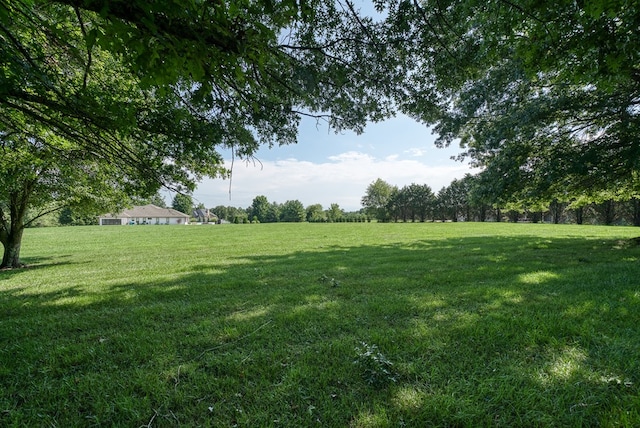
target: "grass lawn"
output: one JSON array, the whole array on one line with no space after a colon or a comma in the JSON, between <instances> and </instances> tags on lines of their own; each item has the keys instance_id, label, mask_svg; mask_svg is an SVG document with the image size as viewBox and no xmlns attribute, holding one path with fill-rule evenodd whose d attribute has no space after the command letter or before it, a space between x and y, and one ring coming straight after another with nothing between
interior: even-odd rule
<instances>
[{"instance_id":1,"label":"grass lawn","mask_svg":"<svg viewBox=\"0 0 640 428\"><path fill-rule=\"evenodd\" d=\"M640 426L640 247L626 245L624 239L640 236L639 228L561 225L479 223L365 224L270 224L248 225L92 227L28 229L21 254L31 268L0 272L0 426L97 426L156 427L167 426L272 427L575 426Z\"/></svg>"}]
</instances>

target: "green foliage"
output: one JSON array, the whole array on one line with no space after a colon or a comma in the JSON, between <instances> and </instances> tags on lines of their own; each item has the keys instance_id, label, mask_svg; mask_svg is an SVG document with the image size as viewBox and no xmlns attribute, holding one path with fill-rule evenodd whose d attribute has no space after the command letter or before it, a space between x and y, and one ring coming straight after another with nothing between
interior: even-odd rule
<instances>
[{"instance_id":1,"label":"green foliage","mask_svg":"<svg viewBox=\"0 0 640 428\"><path fill-rule=\"evenodd\" d=\"M291 200L285 202L280 209L280 221L287 222L301 222L306 221L306 211L303 204L298 200Z\"/></svg>"},{"instance_id":2,"label":"green foliage","mask_svg":"<svg viewBox=\"0 0 640 428\"><path fill-rule=\"evenodd\" d=\"M332 203L327 211L326 210L327 220L330 222L334 222L341 221L344 217L345 213L344 212L339 206L340 205L336 203Z\"/></svg>"},{"instance_id":3,"label":"green foliage","mask_svg":"<svg viewBox=\"0 0 640 428\"><path fill-rule=\"evenodd\" d=\"M394 188L392 193L385 205L386 215L390 216L393 220L412 221L418 220L422 222L426 221L428 216L433 213L435 202L435 196L428 184L420 185L413 183L408 186L404 186L400 189Z\"/></svg>"},{"instance_id":4,"label":"green foliage","mask_svg":"<svg viewBox=\"0 0 640 428\"><path fill-rule=\"evenodd\" d=\"M306 220L309 222L323 222L327 221L327 216L321 204L314 204L306 207Z\"/></svg>"},{"instance_id":5,"label":"green foliage","mask_svg":"<svg viewBox=\"0 0 640 428\"><path fill-rule=\"evenodd\" d=\"M367 187L365 195L361 198L361 203L367 213L380 221L387 221L389 218L389 213L387 207L387 205L393 194L397 191L396 187L391 185L383 180L379 178Z\"/></svg>"},{"instance_id":6,"label":"green foliage","mask_svg":"<svg viewBox=\"0 0 640 428\"><path fill-rule=\"evenodd\" d=\"M98 214L94 215L86 215L76 214L71 208L65 207L59 212L58 219L58 224L61 225L75 226L96 225L98 224Z\"/></svg>"},{"instance_id":7,"label":"green foliage","mask_svg":"<svg viewBox=\"0 0 640 428\"><path fill-rule=\"evenodd\" d=\"M229 222L233 222L236 217L240 217L247 216L246 210L237 207L227 206L218 206L210 210L212 213L216 215L219 219L223 219Z\"/></svg>"},{"instance_id":8,"label":"green foliage","mask_svg":"<svg viewBox=\"0 0 640 428\"><path fill-rule=\"evenodd\" d=\"M10 132L0 130L0 241L4 250L0 267L20 267L20 246L23 232L25 227L42 224L42 219L65 207L72 210L76 219L84 218L84 224L88 217L92 217L104 210L124 204L129 200L128 192L134 185L123 185L120 180L124 179L122 170L115 165L101 164L91 154L80 148L69 144L66 140L52 136L50 132L25 122L22 130ZM64 151L65 155L60 157L60 151Z\"/></svg>"},{"instance_id":9,"label":"green foliage","mask_svg":"<svg viewBox=\"0 0 640 428\"><path fill-rule=\"evenodd\" d=\"M381 119L391 114L395 90L391 80L400 79L402 73L388 61L382 62L384 35L378 31L382 25L334 2L305 3L237 0L225 3L198 2L183 0L165 4L146 0L123 2L58 0L54 2L18 0L0 3L2 31L9 43L2 44L4 67L2 86L2 108L25 114L33 121L55 128L73 141L89 145L90 139L108 130L117 141L100 138L100 146L119 149L121 139L128 137L144 141L147 133L170 141L171 145L152 140L146 155L162 155L179 159L178 165L200 171L209 159L214 174L224 173L216 147L233 148L236 156L249 159L260 144L275 145L295 142L300 114L327 118L333 128L362 130L367 121ZM145 165L139 153L133 152L124 160L139 166ZM127 87L107 87L113 79L125 82ZM53 64L42 60L50 55L65 60ZM153 166L175 169L169 162ZM53 117L38 114L45 107ZM63 63L68 73L57 73ZM110 61L103 69L105 57Z\"/></svg>"},{"instance_id":10,"label":"green foliage","mask_svg":"<svg viewBox=\"0 0 640 428\"><path fill-rule=\"evenodd\" d=\"M185 214L191 215L194 207L193 200L190 195L181 193L177 193L174 197L172 201L172 208Z\"/></svg>"},{"instance_id":11,"label":"green foliage","mask_svg":"<svg viewBox=\"0 0 640 428\"><path fill-rule=\"evenodd\" d=\"M18 0L0 2L0 142L19 140L35 146L45 145L47 150L32 151L19 162L26 170L10 177L18 188L27 189L19 199L0 198L0 221L14 230L0 229L0 239L7 252L1 265L18 265L21 232L27 205L43 215L51 208L33 192L46 195L51 181L61 180L60 188L68 182L65 174L50 174L33 188L30 170L37 171L44 164L70 169L78 165L77 175L84 174L77 196L62 195L55 204L80 206L96 195L90 207L127 204L129 197L150 197L163 185L178 192L190 192L201 177L229 176L219 150L230 149L235 157L250 159L261 144L271 146L295 142L301 114L326 119L332 128L362 130L367 121L389 117L395 96L393 81L401 77L400 69L388 61L381 61L385 39L378 30L383 25L361 15L354 9L330 2L306 3L238 0L224 3L181 0L172 2L87 0ZM279 213L272 210L269 220L277 221Z\"/></svg>"},{"instance_id":12,"label":"green foliage","mask_svg":"<svg viewBox=\"0 0 640 428\"><path fill-rule=\"evenodd\" d=\"M564 1L515 2L437 1L425 0L420 2L398 1L390 9L389 21L398 38L403 39L409 76L406 101L403 110L421 120L435 125L439 146L460 141L464 150L463 157L470 157L473 164L482 167L481 184L486 195L495 198L490 203L527 201L538 198L548 202L595 191L637 187L640 120L638 101L640 94L640 54L637 48L640 43L640 10L635 2L598 0L582 2Z\"/></svg>"},{"instance_id":13,"label":"green foliage","mask_svg":"<svg viewBox=\"0 0 640 428\"><path fill-rule=\"evenodd\" d=\"M247 210L251 218L255 218L261 223L268 222L269 207L270 205L266 196L260 195L254 198L251 205Z\"/></svg>"}]
</instances>

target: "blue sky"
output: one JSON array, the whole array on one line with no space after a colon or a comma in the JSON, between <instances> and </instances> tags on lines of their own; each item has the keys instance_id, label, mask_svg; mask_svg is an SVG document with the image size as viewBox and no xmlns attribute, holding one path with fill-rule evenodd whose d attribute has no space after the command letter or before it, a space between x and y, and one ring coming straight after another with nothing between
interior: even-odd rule
<instances>
[{"instance_id":1,"label":"blue sky","mask_svg":"<svg viewBox=\"0 0 640 428\"><path fill-rule=\"evenodd\" d=\"M462 178L466 172L474 172L465 164L450 158L460 152L458 145L439 150L434 144L435 137L430 129L405 116L399 116L381 123L369 124L362 135L346 132L337 135L323 123L317 124L315 120L306 117L301 123L298 144L278 147L261 149L256 156L260 163L246 163L236 160L234 164L232 181L219 179L204 179L193 194L194 201L210 208L220 205L247 208L256 196L263 195L271 202L283 203L289 200L299 200L306 206L320 202L325 209L335 202L345 211L355 211L361 208L360 202L369 184L379 178L399 187L413 183L427 184L436 192L456 178ZM167 204L171 203L173 195L167 195Z\"/></svg>"}]
</instances>

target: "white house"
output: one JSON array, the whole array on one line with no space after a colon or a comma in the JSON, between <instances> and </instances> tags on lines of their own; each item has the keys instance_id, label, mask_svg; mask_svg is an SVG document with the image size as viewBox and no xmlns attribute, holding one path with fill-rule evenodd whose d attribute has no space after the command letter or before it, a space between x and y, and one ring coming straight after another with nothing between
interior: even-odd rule
<instances>
[{"instance_id":1,"label":"white house","mask_svg":"<svg viewBox=\"0 0 640 428\"><path fill-rule=\"evenodd\" d=\"M172 225L189 224L189 216L172 208L161 208L152 204L142 206L136 206L130 209L126 209L118 214L106 214L99 217L99 225L145 225L149 224L154 225L163 224L161 225L170 224Z\"/></svg>"}]
</instances>

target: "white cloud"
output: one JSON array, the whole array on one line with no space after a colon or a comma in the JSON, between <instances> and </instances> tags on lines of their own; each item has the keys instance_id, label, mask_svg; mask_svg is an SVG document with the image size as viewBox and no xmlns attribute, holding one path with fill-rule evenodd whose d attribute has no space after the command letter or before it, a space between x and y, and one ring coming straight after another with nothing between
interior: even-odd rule
<instances>
[{"instance_id":1,"label":"white cloud","mask_svg":"<svg viewBox=\"0 0 640 428\"><path fill-rule=\"evenodd\" d=\"M338 203L340 207L348 211L361 209L360 201L370 183L379 178L399 187L413 183L429 185L436 192L455 178L459 178L471 170L466 164L451 161L434 165L428 165L415 159L402 159L396 155L378 159L367 154L355 151L351 151L328 157L326 162L318 163L291 158L274 161L265 161L260 164L241 164L235 162L230 190L228 180L216 179L207 179L200 183L193 198L209 207L220 205L248 207L256 196L265 195L269 201L282 203L288 200L299 200L306 206L317 203L322 204L326 209L332 203Z\"/></svg>"},{"instance_id":2,"label":"white cloud","mask_svg":"<svg viewBox=\"0 0 640 428\"><path fill-rule=\"evenodd\" d=\"M426 155L428 151L424 148L419 148L415 147L417 148L411 148L404 151L404 152L413 157L421 157Z\"/></svg>"}]
</instances>

